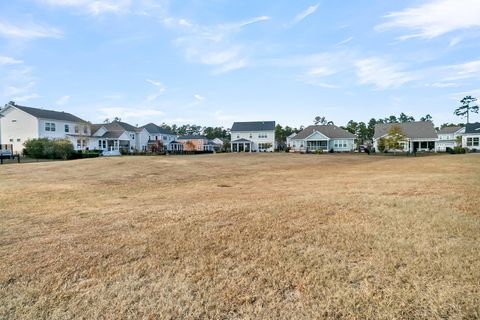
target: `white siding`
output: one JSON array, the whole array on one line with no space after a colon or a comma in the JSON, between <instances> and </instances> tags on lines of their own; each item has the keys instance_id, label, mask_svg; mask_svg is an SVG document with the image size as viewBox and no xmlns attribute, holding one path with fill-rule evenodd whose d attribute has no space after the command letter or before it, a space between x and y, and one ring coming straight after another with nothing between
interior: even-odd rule
<instances>
[{"instance_id":1,"label":"white siding","mask_svg":"<svg viewBox=\"0 0 480 320\"><path fill-rule=\"evenodd\" d=\"M272 147L265 151L273 152L275 147L275 130L270 130L268 131L253 131L249 132L241 131L231 131L231 141L241 139L245 139L249 140L253 142L252 151L259 151L259 144L263 144L270 143Z\"/></svg>"},{"instance_id":2,"label":"white siding","mask_svg":"<svg viewBox=\"0 0 480 320\"><path fill-rule=\"evenodd\" d=\"M1 144L13 144L13 149L14 153L21 153L23 149L23 143L27 140L37 138L39 137L38 119L27 113L13 107L10 107L2 112L4 116L0 118Z\"/></svg>"}]
</instances>

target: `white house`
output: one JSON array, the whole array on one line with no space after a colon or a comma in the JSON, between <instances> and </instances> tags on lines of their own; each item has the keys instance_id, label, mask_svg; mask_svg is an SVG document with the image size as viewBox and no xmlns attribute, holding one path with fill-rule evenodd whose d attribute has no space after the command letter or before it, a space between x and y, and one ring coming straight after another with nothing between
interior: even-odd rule
<instances>
[{"instance_id":1,"label":"white house","mask_svg":"<svg viewBox=\"0 0 480 320\"><path fill-rule=\"evenodd\" d=\"M294 136L289 138L287 144L293 152L313 152L317 150L328 151L332 150L336 152L349 152L355 150L355 135L341 128L334 125L311 125L304 129Z\"/></svg>"},{"instance_id":2,"label":"white house","mask_svg":"<svg viewBox=\"0 0 480 320\"><path fill-rule=\"evenodd\" d=\"M231 152L273 152L275 148L275 121L258 121L256 122L235 122L232 127L230 132L231 138Z\"/></svg>"},{"instance_id":3,"label":"white house","mask_svg":"<svg viewBox=\"0 0 480 320\"><path fill-rule=\"evenodd\" d=\"M121 150L125 150L126 152L141 151L146 151L148 146L149 134L145 128L136 127L124 122L118 121L114 121L110 123L100 124L95 124L91 126L92 130L92 134L89 146L90 149L102 150L104 155L119 155Z\"/></svg>"},{"instance_id":4,"label":"white house","mask_svg":"<svg viewBox=\"0 0 480 320\"><path fill-rule=\"evenodd\" d=\"M148 143L151 144L162 144L166 150L171 151L175 148L175 144L170 143L176 140L176 135L173 133L153 123L149 123L141 127L148 131Z\"/></svg>"},{"instance_id":5,"label":"white house","mask_svg":"<svg viewBox=\"0 0 480 320\"><path fill-rule=\"evenodd\" d=\"M85 149L89 145L90 141L89 137L91 133L90 124L86 121L69 113L23 106L18 105L13 102L9 102L0 112L0 133L1 140L0 144L9 144L13 145L13 153L22 153L24 142L30 139L44 138L55 139L69 139L77 150Z\"/></svg>"},{"instance_id":6,"label":"white house","mask_svg":"<svg viewBox=\"0 0 480 320\"><path fill-rule=\"evenodd\" d=\"M462 137L462 147L472 150L473 149L480 150L480 122L476 122L478 123L467 123L465 129L465 131Z\"/></svg>"},{"instance_id":7,"label":"white house","mask_svg":"<svg viewBox=\"0 0 480 320\"><path fill-rule=\"evenodd\" d=\"M461 136L465 131L465 127L453 126L447 126L449 127L444 127L437 132L436 151L441 152L445 152L448 147L452 149L457 146L457 137Z\"/></svg>"},{"instance_id":8,"label":"white house","mask_svg":"<svg viewBox=\"0 0 480 320\"><path fill-rule=\"evenodd\" d=\"M429 151L434 151L437 138L437 134L432 122L428 121L418 121L416 122L394 123L388 123L376 124L373 140L373 145L375 150L379 151L379 143L382 138L386 138L390 135L388 133L394 126L398 126L405 137L404 141L400 142L401 149L395 151L406 152Z\"/></svg>"}]
</instances>

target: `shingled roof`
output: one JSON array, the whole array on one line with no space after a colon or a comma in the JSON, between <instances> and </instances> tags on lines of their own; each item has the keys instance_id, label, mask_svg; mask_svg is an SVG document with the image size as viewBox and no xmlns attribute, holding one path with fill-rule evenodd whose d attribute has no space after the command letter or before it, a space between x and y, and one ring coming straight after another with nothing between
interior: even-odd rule
<instances>
[{"instance_id":1,"label":"shingled roof","mask_svg":"<svg viewBox=\"0 0 480 320\"><path fill-rule=\"evenodd\" d=\"M480 134L480 122L476 122L478 123L467 123L465 129L465 133L468 134Z\"/></svg>"},{"instance_id":2,"label":"shingled roof","mask_svg":"<svg viewBox=\"0 0 480 320\"><path fill-rule=\"evenodd\" d=\"M326 136L331 139L352 139L356 138L355 135L341 128L334 125L311 125L306 128L290 139L298 140L305 139L314 133L318 132Z\"/></svg>"},{"instance_id":3,"label":"shingled roof","mask_svg":"<svg viewBox=\"0 0 480 320\"><path fill-rule=\"evenodd\" d=\"M178 137L177 141L178 140L208 140L205 136L201 135L183 135L185 136Z\"/></svg>"},{"instance_id":4,"label":"shingled roof","mask_svg":"<svg viewBox=\"0 0 480 320\"><path fill-rule=\"evenodd\" d=\"M141 127L144 128L151 134L157 133L164 134L175 135L172 132L153 123L149 123Z\"/></svg>"},{"instance_id":5,"label":"shingled roof","mask_svg":"<svg viewBox=\"0 0 480 320\"><path fill-rule=\"evenodd\" d=\"M275 121L257 121L255 122L234 122L231 131L236 131L234 132L243 131L270 131L275 130Z\"/></svg>"},{"instance_id":6,"label":"shingled roof","mask_svg":"<svg viewBox=\"0 0 480 320\"><path fill-rule=\"evenodd\" d=\"M74 122L86 123L86 121L72 114L66 112L60 111L49 110L37 108L22 106L16 104L11 106L27 113L37 118L63 121Z\"/></svg>"},{"instance_id":7,"label":"shingled roof","mask_svg":"<svg viewBox=\"0 0 480 320\"><path fill-rule=\"evenodd\" d=\"M438 134L451 134L456 132L462 128L463 127L457 126L447 126L445 127L444 127L438 131Z\"/></svg>"},{"instance_id":8,"label":"shingled roof","mask_svg":"<svg viewBox=\"0 0 480 320\"><path fill-rule=\"evenodd\" d=\"M434 127L432 122L428 121L418 121L416 122L394 123L388 123L376 124L375 127L374 139L377 139L383 136L387 135L391 127L398 125L401 129L403 133L407 138L414 139L426 138L429 139L437 139L437 134Z\"/></svg>"}]
</instances>

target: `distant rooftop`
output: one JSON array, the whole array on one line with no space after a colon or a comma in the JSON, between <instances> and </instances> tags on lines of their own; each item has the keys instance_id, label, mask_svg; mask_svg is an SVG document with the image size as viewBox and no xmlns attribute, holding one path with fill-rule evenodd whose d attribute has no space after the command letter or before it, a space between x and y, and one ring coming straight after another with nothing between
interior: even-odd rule
<instances>
[{"instance_id":1,"label":"distant rooftop","mask_svg":"<svg viewBox=\"0 0 480 320\"><path fill-rule=\"evenodd\" d=\"M234 122L231 131L236 131L234 132L241 131L270 131L275 130L275 121L257 121L255 122Z\"/></svg>"}]
</instances>

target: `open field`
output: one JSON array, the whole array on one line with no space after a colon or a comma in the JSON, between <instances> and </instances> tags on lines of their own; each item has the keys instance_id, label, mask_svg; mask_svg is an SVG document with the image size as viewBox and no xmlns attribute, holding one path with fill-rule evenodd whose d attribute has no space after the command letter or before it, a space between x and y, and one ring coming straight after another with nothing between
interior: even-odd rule
<instances>
[{"instance_id":1,"label":"open field","mask_svg":"<svg viewBox=\"0 0 480 320\"><path fill-rule=\"evenodd\" d=\"M438 156L415 158L375 157L363 155L221 154L189 157L126 157L0 166L0 318L25 319L116 318L214 318L218 319L257 318L280 319L349 318L393 319L480 318L480 155Z\"/></svg>"}]
</instances>

